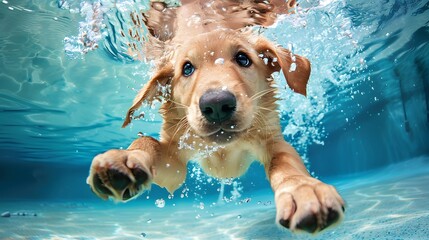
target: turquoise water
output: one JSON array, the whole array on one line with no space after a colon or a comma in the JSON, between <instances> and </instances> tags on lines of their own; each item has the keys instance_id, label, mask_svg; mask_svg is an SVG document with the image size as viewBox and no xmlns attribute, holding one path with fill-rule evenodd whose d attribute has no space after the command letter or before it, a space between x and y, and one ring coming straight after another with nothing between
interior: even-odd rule
<instances>
[{"instance_id":1,"label":"turquoise water","mask_svg":"<svg viewBox=\"0 0 429 240\"><path fill-rule=\"evenodd\" d=\"M0 213L10 212L11 217L0 217L0 239L296 239L427 239L429 220L427 201L429 197L428 177L429 165L429 54L428 1L392 0L371 3L354 0L344 1L302 1L298 13L284 18L275 27L262 31L267 37L310 59L313 67L306 100L285 89L280 92L280 111L285 138L300 151L311 173L337 187L347 203L345 220L338 226L316 235L294 235L285 230L279 230L274 223L275 212L272 194L261 166L255 163L243 177L222 182L204 175L196 165L190 165L187 182L172 196L156 186L136 200L126 204L117 204L96 199L85 182L91 159L97 154L111 148L124 148L141 133L158 137L161 120L156 109L141 109L148 118L137 121L129 128L121 129L123 118L136 92L150 75L149 63L133 62L124 52L124 42L129 40L120 37L119 30L130 28L129 12L144 9L148 3L137 1L110 2L84 1L79 2L55 1L40 3L36 1L1 1L0 6L0 158ZM90 33L85 47L77 40L84 32ZM91 18L95 8L102 12L99 18ZM223 184L226 191L219 201L219 190ZM286 86L280 76L276 76L279 87Z\"/></svg>"},{"instance_id":2,"label":"turquoise water","mask_svg":"<svg viewBox=\"0 0 429 240\"><path fill-rule=\"evenodd\" d=\"M429 158L425 157L406 161L381 169L330 180L338 189L347 203L346 217L340 225L334 228L328 229L317 235L302 234L294 235L287 231L279 229L275 224L275 207L273 203L273 195L269 189L258 190L247 192L242 200L219 205L216 198L208 196L199 202L180 199L165 199L165 205L161 208L154 204L155 200L151 198L142 198L127 204L117 204L92 200L70 201L33 201L25 200L2 203L1 208L10 210L12 214L27 213L29 216L14 216L1 220L0 238L5 239L427 239L428 234L429 210L426 205L429 194Z\"/></svg>"}]
</instances>

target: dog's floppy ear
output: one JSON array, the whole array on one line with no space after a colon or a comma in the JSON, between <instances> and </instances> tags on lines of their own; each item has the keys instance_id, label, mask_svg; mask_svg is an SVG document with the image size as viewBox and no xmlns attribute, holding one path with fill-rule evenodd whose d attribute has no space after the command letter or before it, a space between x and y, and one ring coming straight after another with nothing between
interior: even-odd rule
<instances>
[{"instance_id":1,"label":"dog's floppy ear","mask_svg":"<svg viewBox=\"0 0 429 240\"><path fill-rule=\"evenodd\" d=\"M124 122L122 126L124 128L131 122L134 111L140 107L144 101L148 102L149 104L156 99L162 94L159 90L159 85L164 86L170 83L174 75L173 65L170 62L163 67L159 70L157 72L146 84L139 92L133 101L133 105L129 109L126 115Z\"/></svg>"},{"instance_id":2,"label":"dog's floppy ear","mask_svg":"<svg viewBox=\"0 0 429 240\"><path fill-rule=\"evenodd\" d=\"M280 46L274 46L274 44L265 39L260 38L256 43L256 47L255 48L259 55L259 57L263 58L268 68L269 74L282 70L283 73L289 86L293 91L301 94L306 96L306 87L310 76L311 68L309 60L304 57L294 54L288 50Z\"/></svg>"}]
</instances>

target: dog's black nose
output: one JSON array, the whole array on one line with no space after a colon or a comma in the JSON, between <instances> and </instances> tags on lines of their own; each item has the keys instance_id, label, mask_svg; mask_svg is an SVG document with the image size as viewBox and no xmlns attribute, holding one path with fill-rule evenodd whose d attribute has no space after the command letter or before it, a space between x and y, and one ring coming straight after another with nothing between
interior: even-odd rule
<instances>
[{"instance_id":1,"label":"dog's black nose","mask_svg":"<svg viewBox=\"0 0 429 240\"><path fill-rule=\"evenodd\" d=\"M221 122L230 119L235 111L236 107L236 99L234 95L229 91L217 90L209 90L201 96L199 103L200 110L206 119L211 122Z\"/></svg>"}]
</instances>

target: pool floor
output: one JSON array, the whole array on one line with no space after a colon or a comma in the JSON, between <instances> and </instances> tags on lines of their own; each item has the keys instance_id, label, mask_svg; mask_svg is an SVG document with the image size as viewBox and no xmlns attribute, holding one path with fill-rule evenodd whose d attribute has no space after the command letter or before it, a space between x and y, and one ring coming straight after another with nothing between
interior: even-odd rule
<instances>
[{"instance_id":1,"label":"pool floor","mask_svg":"<svg viewBox=\"0 0 429 240\"><path fill-rule=\"evenodd\" d=\"M85 202L30 202L26 201L0 202L0 212L10 211L11 217L0 217L0 239L172 239L429 239L429 157L418 158L378 170L328 181L337 187L347 203L346 216L341 224L316 235L304 234L293 234L286 230L279 229L274 223L275 211L272 192L268 190L249 194L244 193L241 201L222 205L210 204L210 199L203 205L191 200L167 200L165 206L160 208L153 204L154 200L140 199L124 205L101 201Z\"/></svg>"}]
</instances>

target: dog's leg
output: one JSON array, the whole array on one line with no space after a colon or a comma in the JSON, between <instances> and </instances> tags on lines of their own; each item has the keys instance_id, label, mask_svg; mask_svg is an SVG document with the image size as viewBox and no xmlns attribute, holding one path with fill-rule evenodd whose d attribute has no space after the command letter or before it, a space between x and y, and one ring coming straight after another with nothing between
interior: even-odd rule
<instances>
[{"instance_id":1,"label":"dog's leg","mask_svg":"<svg viewBox=\"0 0 429 240\"><path fill-rule=\"evenodd\" d=\"M344 209L344 202L333 186L324 183L310 176L298 154L289 144L284 141L279 141L273 145L274 154L268 167L268 173L271 185L275 193L275 199L277 212L276 215L276 222L284 227L291 229L292 231L303 230L312 233L322 230L331 225L337 222L342 218Z\"/></svg>"},{"instance_id":2,"label":"dog's leg","mask_svg":"<svg viewBox=\"0 0 429 240\"><path fill-rule=\"evenodd\" d=\"M93 159L89 175L87 182L95 194L104 199L112 198L116 201L126 201L136 197L146 190L149 189L153 179L157 179L161 186L165 186L170 191L174 191L183 182L186 171L186 167L176 161L171 161L170 165L164 163L165 158L164 153L163 144L150 137L142 137L137 139L131 144L127 150L122 150L114 149L98 155ZM168 174L164 168L175 172L177 177L163 181L163 178L167 178ZM184 174L176 174L181 171ZM157 171L157 167L162 171Z\"/></svg>"}]
</instances>

